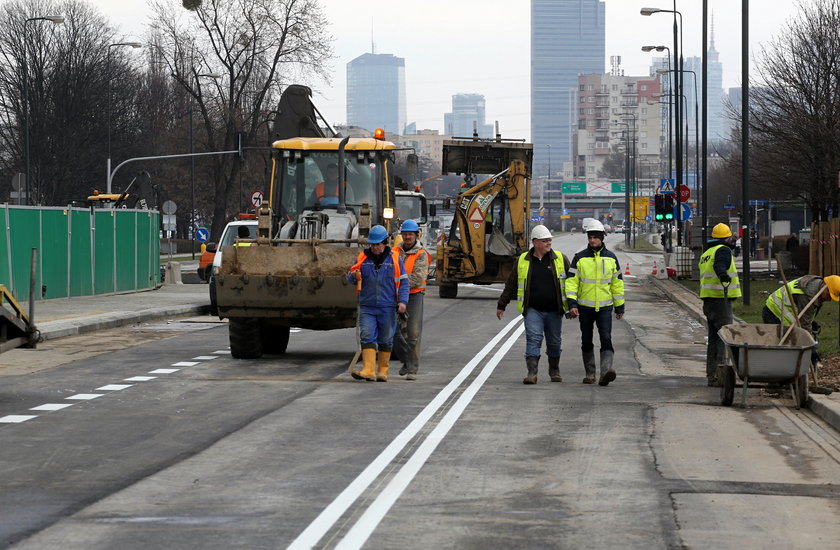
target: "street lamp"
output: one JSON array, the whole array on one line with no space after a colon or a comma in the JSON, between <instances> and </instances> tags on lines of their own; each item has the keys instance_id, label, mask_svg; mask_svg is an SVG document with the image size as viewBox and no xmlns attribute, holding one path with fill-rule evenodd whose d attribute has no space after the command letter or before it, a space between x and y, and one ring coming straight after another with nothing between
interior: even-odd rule
<instances>
[{"instance_id":1,"label":"street lamp","mask_svg":"<svg viewBox=\"0 0 840 550\"><path fill-rule=\"evenodd\" d=\"M29 118L28 75L28 68L27 64L28 52L28 42L27 23L37 21L49 21L55 24L59 24L63 23L65 19L63 15L47 15L49 16L34 17L26 19L23 24L24 41L23 67L24 100L25 122L25 155L26 175L24 185L24 193L26 197L26 204L31 204L31 183L30 185L31 168L29 138L30 129Z\"/></svg>"},{"instance_id":2,"label":"street lamp","mask_svg":"<svg viewBox=\"0 0 840 550\"><path fill-rule=\"evenodd\" d=\"M648 16L658 13L674 13L673 33L675 68L677 71L675 81L675 97L679 97L683 92L682 72L683 68L682 45L682 27L683 21L681 12L675 9L671 10L657 8L645 7L640 10L641 15ZM682 183L682 142L681 131L676 131L676 189L678 190ZM675 101L676 123L676 127L680 128L681 122L684 115L681 108L680 101ZM683 245L681 216L677 216L677 223L678 245ZM679 214L679 207L680 197L677 191L676 198ZM677 24L677 16L679 16L679 28ZM676 0L674 0L674 6L676 9Z\"/></svg>"},{"instance_id":3,"label":"street lamp","mask_svg":"<svg viewBox=\"0 0 840 550\"><path fill-rule=\"evenodd\" d=\"M631 226L631 231L634 248L635 246L636 201L637 201L636 194L637 185L636 178L637 151L636 148L637 134L636 134L638 114L630 112L621 112L617 113L626 120L632 120L631 135L631 151L630 176L630 180L626 185L626 190L627 200L629 204L630 188L627 186L632 186L632 192L633 198L630 218ZM626 240L629 242L629 238Z\"/></svg>"},{"instance_id":4,"label":"street lamp","mask_svg":"<svg viewBox=\"0 0 840 550\"><path fill-rule=\"evenodd\" d=\"M615 120L611 124L620 125L627 127L625 142L625 229L630 218L630 211L629 188L632 179L630 165L631 167L630 157L631 153L630 138L630 127L629 123ZM626 230L625 231L625 245L629 246L630 242L630 237ZM632 232L632 221L630 224ZM612 202L610 207L612 209Z\"/></svg>"},{"instance_id":5,"label":"street lamp","mask_svg":"<svg viewBox=\"0 0 840 550\"><path fill-rule=\"evenodd\" d=\"M107 152L106 171L107 193L111 195L111 183L110 179L111 167L111 86L110 63L110 58L111 48L115 47L126 46L133 48L141 48L142 44L138 42L124 42L109 44L107 48L106 59L107 100Z\"/></svg>"}]
</instances>

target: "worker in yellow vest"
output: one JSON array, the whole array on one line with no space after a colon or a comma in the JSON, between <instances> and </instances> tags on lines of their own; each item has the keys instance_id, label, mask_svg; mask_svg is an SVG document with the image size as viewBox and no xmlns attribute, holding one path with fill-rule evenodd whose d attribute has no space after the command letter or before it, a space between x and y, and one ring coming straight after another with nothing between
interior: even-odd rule
<instances>
[{"instance_id":1,"label":"worker in yellow vest","mask_svg":"<svg viewBox=\"0 0 840 550\"><path fill-rule=\"evenodd\" d=\"M562 382L559 368L562 322L564 314L567 310L565 283L569 267L569 260L564 254L552 250L552 234L544 225L536 225L531 231L532 249L521 254L514 269L506 281L505 288L497 303L497 317L501 320L508 303L515 297L518 310L525 318L524 322L526 341L525 355L527 374L523 381L524 384L536 384L543 336L545 336L549 368L549 376L552 382Z\"/></svg>"},{"instance_id":2,"label":"worker in yellow vest","mask_svg":"<svg viewBox=\"0 0 840 550\"><path fill-rule=\"evenodd\" d=\"M395 246L392 250L399 255L399 259L403 261L409 284L409 297L405 314L407 318L405 323L398 323L394 338L394 351L403 363L398 375L405 376L407 380L415 380L419 368L423 321L424 299L431 256L419 241L420 229L416 221L409 219L404 222L400 228L402 240L401 245Z\"/></svg>"},{"instance_id":3,"label":"worker in yellow vest","mask_svg":"<svg viewBox=\"0 0 840 550\"><path fill-rule=\"evenodd\" d=\"M703 302L703 310L706 320L708 333L706 365L707 386L722 386L722 381L718 375L719 366L724 362L724 345L718 334L720 328L733 322L732 306L731 302L742 295L737 271L734 262L732 234L728 225L720 223L714 227L706 248L699 260L700 282L700 297Z\"/></svg>"},{"instance_id":4,"label":"worker in yellow vest","mask_svg":"<svg viewBox=\"0 0 840 550\"><path fill-rule=\"evenodd\" d=\"M832 275L825 278L813 275L805 275L788 283L777 290L768 297L762 311L763 322L767 324L780 324L791 325L796 322L796 315L795 311L801 314L799 321L801 327L814 334L813 320L824 302L831 300L840 301L840 276ZM811 301L817 295L821 296L817 301L805 309ZM789 299L792 295L795 310Z\"/></svg>"}]
</instances>

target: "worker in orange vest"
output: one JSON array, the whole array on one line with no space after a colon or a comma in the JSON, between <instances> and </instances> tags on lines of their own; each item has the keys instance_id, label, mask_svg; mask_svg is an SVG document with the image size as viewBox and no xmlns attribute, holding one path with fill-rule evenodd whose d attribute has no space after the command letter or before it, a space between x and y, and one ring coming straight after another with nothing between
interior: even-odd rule
<instances>
[{"instance_id":1,"label":"worker in orange vest","mask_svg":"<svg viewBox=\"0 0 840 550\"><path fill-rule=\"evenodd\" d=\"M399 372L400 376L406 376L406 380L415 380L419 368L425 291L431 257L419 241L420 229L416 221L410 219L404 222L400 228L403 244L394 247L393 251L399 254L399 258L404 263L410 287L405 323L399 323L394 338L394 348L403 365Z\"/></svg>"},{"instance_id":2,"label":"worker in orange vest","mask_svg":"<svg viewBox=\"0 0 840 550\"><path fill-rule=\"evenodd\" d=\"M319 205L337 205L339 201L338 168L337 164L331 163L327 168L325 180L316 185L314 192L314 199L309 202L314 203L316 198Z\"/></svg>"}]
</instances>

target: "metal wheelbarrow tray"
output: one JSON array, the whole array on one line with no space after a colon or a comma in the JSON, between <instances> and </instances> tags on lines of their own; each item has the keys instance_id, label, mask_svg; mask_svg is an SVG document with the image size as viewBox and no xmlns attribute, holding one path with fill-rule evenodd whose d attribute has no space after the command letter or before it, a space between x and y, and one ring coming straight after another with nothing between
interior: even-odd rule
<instances>
[{"instance_id":1,"label":"metal wheelbarrow tray","mask_svg":"<svg viewBox=\"0 0 840 550\"><path fill-rule=\"evenodd\" d=\"M799 327L794 327L783 344L779 344L783 334L790 328L772 324L730 324L722 327L717 333L726 346L726 361L721 370L722 377L721 404L727 406L733 405L736 373L743 382L742 406L746 406L746 395L749 384L754 382L784 384L790 385L795 405L797 409L806 404L808 393L807 375L810 363L810 352L817 345L809 332Z\"/></svg>"}]
</instances>

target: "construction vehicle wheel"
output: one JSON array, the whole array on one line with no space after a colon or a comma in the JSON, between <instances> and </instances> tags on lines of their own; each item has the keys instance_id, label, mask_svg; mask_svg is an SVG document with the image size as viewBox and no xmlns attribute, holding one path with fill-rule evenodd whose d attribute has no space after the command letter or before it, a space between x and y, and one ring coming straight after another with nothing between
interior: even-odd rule
<instances>
[{"instance_id":1,"label":"construction vehicle wheel","mask_svg":"<svg viewBox=\"0 0 840 550\"><path fill-rule=\"evenodd\" d=\"M262 341L260 331L260 324L259 319L253 318L231 318L229 321L229 340L232 357L244 359L255 359L261 357L263 353Z\"/></svg>"},{"instance_id":2,"label":"construction vehicle wheel","mask_svg":"<svg viewBox=\"0 0 840 550\"><path fill-rule=\"evenodd\" d=\"M210 307L209 311L211 315L218 316L218 309L216 297L216 288L215 281L211 280L209 283L209 291Z\"/></svg>"},{"instance_id":3,"label":"construction vehicle wheel","mask_svg":"<svg viewBox=\"0 0 840 550\"><path fill-rule=\"evenodd\" d=\"M262 349L264 353L275 354L285 354L288 345L290 333L290 327L277 325L267 320L262 320L260 324L260 336L262 344Z\"/></svg>"},{"instance_id":4,"label":"construction vehicle wheel","mask_svg":"<svg viewBox=\"0 0 840 550\"><path fill-rule=\"evenodd\" d=\"M443 299L453 299L457 297L458 288L457 283L439 283L439 297Z\"/></svg>"}]
</instances>

